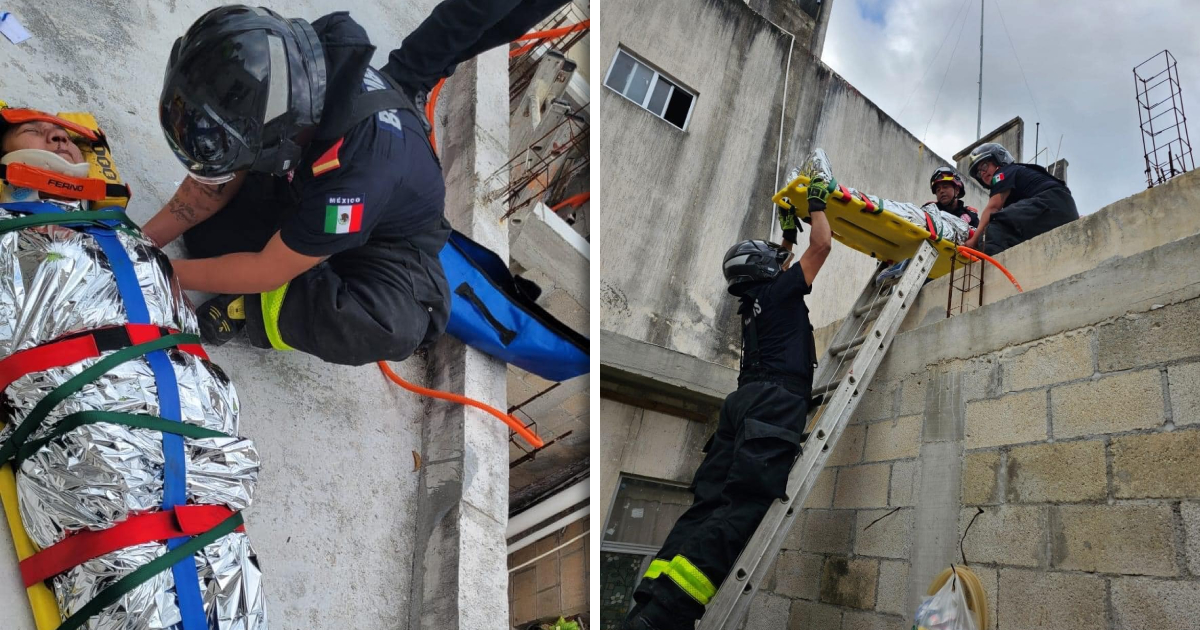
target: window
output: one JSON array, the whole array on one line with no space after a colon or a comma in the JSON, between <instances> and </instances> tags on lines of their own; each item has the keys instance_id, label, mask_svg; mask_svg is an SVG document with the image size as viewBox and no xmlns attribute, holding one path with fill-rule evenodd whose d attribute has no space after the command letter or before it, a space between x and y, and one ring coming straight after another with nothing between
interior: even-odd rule
<instances>
[{"instance_id":1,"label":"window","mask_svg":"<svg viewBox=\"0 0 1200 630\"><path fill-rule=\"evenodd\" d=\"M686 129L696 98L695 93L642 62L623 49L618 49L605 81L606 86L682 130Z\"/></svg>"},{"instance_id":2,"label":"window","mask_svg":"<svg viewBox=\"0 0 1200 630\"><path fill-rule=\"evenodd\" d=\"M632 605L633 592L676 521L690 507L693 497L686 487L666 482L622 476L601 540L601 601L600 630L618 630L621 621Z\"/></svg>"}]
</instances>

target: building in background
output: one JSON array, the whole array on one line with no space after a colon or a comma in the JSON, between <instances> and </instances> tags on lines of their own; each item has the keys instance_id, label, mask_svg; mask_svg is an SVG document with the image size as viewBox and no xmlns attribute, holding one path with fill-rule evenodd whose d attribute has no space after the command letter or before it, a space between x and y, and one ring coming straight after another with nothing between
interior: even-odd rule
<instances>
[{"instance_id":1,"label":"building in background","mask_svg":"<svg viewBox=\"0 0 1200 630\"><path fill-rule=\"evenodd\" d=\"M513 45L509 68L509 162L498 171L509 183L498 193L508 230L511 272L539 289L538 305L582 335L589 334L590 146L589 29L585 27L534 45ZM590 436L589 377L585 375L560 383L549 382L510 365L507 374L509 411L529 424L547 443L535 452L516 437L509 444L509 490L508 559L509 627L522 630L589 612L589 444ZM575 0L536 28L540 31L568 29L589 19L589 2Z\"/></svg>"}]
</instances>

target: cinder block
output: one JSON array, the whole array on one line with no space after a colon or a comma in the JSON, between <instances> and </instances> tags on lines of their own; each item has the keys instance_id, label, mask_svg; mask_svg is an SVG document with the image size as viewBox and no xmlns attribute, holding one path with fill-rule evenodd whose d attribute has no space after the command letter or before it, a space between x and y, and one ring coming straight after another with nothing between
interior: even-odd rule
<instances>
[{"instance_id":1,"label":"cinder block","mask_svg":"<svg viewBox=\"0 0 1200 630\"><path fill-rule=\"evenodd\" d=\"M915 505L916 490L919 486L920 472L920 465L919 460L898 461L892 464L892 472L889 505L893 507L909 507Z\"/></svg>"},{"instance_id":2,"label":"cinder block","mask_svg":"<svg viewBox=\"0 0 1200 630\"><path fill-rule=\"evenodd\" d=\"M987 628L980 630L996 630L997 626L998 580L998 571L995 569L973 566L971 568L972 572L976 574L983 586L989 611L989 616Z\"/></svg>"},{"instance_id":3,"label":"cinder block","mask_svg":"<svg viewBox=\"0 0 1200 630\"><path fill-rule=\"evenodd\" d=\"M1106 584L1103 578L1090 575L1034 571L1018 569L999 569L999 626L1001 630L1027 630L1098 629L1109 627L1106 608ZM1144 626L1148 628L1165 628L1173 626Z\"/></svg>"},{"instance_id":4,"label":"cinder block","mask_svg":"<svg viewBox=\"0 0 1200 630\"><path fill-rule=\"evenodd\" d=\"M856 555L903 559L908 557L914 535L914 509L902 509L894 513L890 510L860 510L857 517L857 529L854 545Z\"/></svg>"},{"instance_id":5,"label":"cinder block","mask_svg":"<svg viewBox=\"0 0 1200 630\"><path fill-rule=\"evenodd\" d=\"M826 462L826 466L841 466L861 462L863 448L865 440L865 426L858 424L852 424L845 427L837 442L833 447ZM815 438L809 439L815 443Z\"/></svg>"},{"instance_id":6,"label":"cinder block","mask_svg":"<svg viewBox=\"0 0 1200 630\"><path fill-rule=\"evenodd\" d=\"M1035 567L1045 565L1045 539L1046 523L1045 508L1036 506L997 506L984 509L967 532L963 544L964 553L969 563L989 563ZM960 512L959 533L960 539L977 512L977 508L965 508Z\"/></svg>"},{"instance_id":7,"label":"cinder block","mask_svg":"<svg viewBox=\"0 0 1200 630\"><path fill-rule=\"evenodd\" d=\"M821 553L849 553L851 537L854 528L855 512L851 510L805 510L803 523L797 523L788 537L798 544L794 547L805 551Z\"/></svg>"},{"instance_id":8,"label":"cinder block","mask_svg":"<svg viewBox=\"0 0 1200 630\"><path fill-rule=\"evenodd\" d=\"M966 448L973 449L1047 440L1047 415L1046 394L1041 390L1006 395L996 399L987 399L966 403Z\"/></svg>"},{"instance_id":9,"label":"cinder block","mask_svg":"<svg viewBox=\"0 0 1200 630\"><path fill-rule=\"evenodd\" d=\"M1200 362L1172 366L1168 368L1169 386L1173 421L1176 426L1182 426L1200 424Z\"/></svg>"},{"instance_id":10,"label":"cinder block","mask_svg":"<svg viewBox=\"0 0 1200 630\"><path fill-rule=\"evenodd\" d=\"M923 415L925 410L926 394L928 383L928 378L925 374L915 375L903 380L901 386L900 402L897 414L901 416L914 415Z\"/></svg>"},{"instance_id":11,"label":"cinder block","mask_svg":"<svg viewBox=\"0 0 1200 630\"><path fill-rule=\"evenodd\" d=\"M964 458L962 477L962 500L964 505L972 505L991 504L999 501L998 482L1001 465L1001 455L999 451L985 451L981 452L968 453Z\"/></svg>"},{"instance_id":12,"label":"cinder block","mask_svg":"<svg viewBox=\"0 0 1200 630\"><path fill-rule=\"evenodd\" d=\"M897 630L905 624L905 620L898 617L884 615L876 613L851 611L845 611L843 619L842 630Z\"/></svg>"},{"instance_id":13,"label":"cinder block","mask_svg":"<svg viewBox=\"0 0 1200 630\"><path fill-rule=\"evenodd\" d=\"M1174 576L1180 574L1175 562L1173 515L1171 506L1165 503L1154 505L1082 505L1051 508L1052 568L1092 572L1163 576Z\"/></svg>"},{"instance_id":14,"label":"cinder block","mask_svg":"<svg viewBox=\"0 0 1200 630\"><path fill-rule=\"evenodd\" d=\"M751 602L747 615L745 626L745 630L777 630L789 622L789 616L792 600L767 593L759 593Z\"/></svg>"},{"instance_id":15,"label":"cinder block","mask_svg":"<svg viewBox=\"0 0 1200 630\"><path fill-rule=\"evenodd\" d=\"M1189 430L1129 436L1113 439L1110 449L1113 455L1112 478L1115 498L1200 498L1200 457L1196 457L1200 449L1200 431Z\"/></svg>"},{"instance_id":16,"label":"cinder block","mask_svg":"<svg viewBox=\"0 0 1200 630\"><path fill-rule=\"evenodd\" d=\"M842 610L834 606L801 600L792 601L787 629L789 630L836 629L841 627L842 615Z\"/></svg>"},{"instance_id":17,"label":"cinder block","mask_svg":"<svg viewBox=\"0 0 1200 630\"><path fill-rule=\"evenodd\" d=\"M819 597L819 587L823 562L823 556L795 551L784 551L779 555L775 565L774 592L792 598L815 600Z\"/></svg>"},{"instance_id":18,"label":"cinder block","mask_svg":"<svg viewBox=\"0 0 1200 630\"><path fill-rule=\"evenodd\" d=\"M1200 327L1200 301L1190 300L1143 313L1127 315L1114 322L1100 326L1097 331L1099 368L1101 372L1115 371L1150 365L1187 357L1200 356L1200 335L1195 334Z\"/></svg>"},{"instance_id":19,"label":"cinder block","mask_svg":"<svg viewBox=\"0 0 1200 630\"><path fill-rule=\"evenodd\" d=\"M831 556L825 561L820 591L820 600L825 603L867 610L874 608L878 573L878 560L859 558L849 559L839 556Z\"/></svg>"},{"instance_id":20,"label":"cinder block","mask_svg":"<svg viewBox=\"0 0 1200 630\"><path fill-rule=\"evenodd\" d=\"M827 509L831 507L833 499L837 469L825 467L818 476L817 480L806 499L803 507L810 509Z\"/></svg>"},{"instance_id":21,"label":"cinder block","mask_svg":"<svg viewBox=\"0 0 1200 630\"><path fill-rule=\"evenodd\" d=\"M1111 594L1115 625L1120 630L1164 629L1179 630L1200 630L1200 583L1193 581L1166 581L1149 578L1134 578L1118 578L1112 581Z\"/></svg>"},{"instance_id":22,"label":"cinder block","mask_svg":"<svg viewBox=\"0 0 1200 630\"><path fill-rule=\"evenodd\" d=\"M1040 444L1013 448L1008 455L1006 473L1007 477L1006 500L1012 503L1074 502L1103 499L1107 494L1107 479L1105 447L1101 440Z\"/></svg>"},{"instance_id":23,"label":"cinder block","mask_svg":"<svg viewBox=\"0 0 1200 630\"><path fill-rule=\"evenodd\" d=\"M866 443L863 455L864 462L915 458L919 456L923 416L912 415L870 424L866 426Z\"/></svg>"},{"instance_id":24,"label":"cinder block","mask_svg":"<svg viewBox=\"0 0 1200 630\"><path fill-rule=\"evenodd\" d=\"M1061 334L1006 351L1001 358L1004 387L1005 392L1035 388L1085 378L1093 374L1092 335L1090 331Z\"/></svg>"},{"instance_id":25,"label":"cinder block","mask_svg":"<svg viewBox=\"0 0 1200 630\"><path fill-rule=\"evenodd\" d=\"M1185 535L1186 554L1188 570L1194 575L1200 575L1200 503L1194 502L1184 502L1181 506Z\"/></svg>"},{"instance_id":26,"label":"cinder block","mask_svg":"<svg viewBox=\"0 0 1200 630\"><path fill-rule=\"evenodd\" d=\"M853 423L863 423L881 419L888 419L895 416L895 402L897 387L895 383L885 382L877 382L868 386L858 406L852 419Z\"/></svg>"},{"instance_id":27,"label":"cinder block","mask_svg":"<svg viewBox=\"0 0 1200 630\"><path fill-rule=\"evenodd\" d=\"M889 484L890 464L871 464L844 468L839 470L835 493L834 508L878 508L887 506Z\"/></svg>"},{"instance_id":28,"label":"cinder block","mask_svg":"<svg viewBox=\"0 0 1200 630\"><path fill-rule=\"evenodd\" d=\"M876 608L879 612L911 616L914 611L907 610L908 580L910 565L905 561L880 561Z\"/></svg>"},{"instance_id":29,"label":"cinder block","mask_svg":"<svg viewBox=\"0 0 1200 630\"><path fill-rule=\"evenodd\" d=\"M1157 427L1164 423L1163 393L1160 373L1156 368L1057 387L1051 389L1053 428L1055 439L1061 439Z\"/></svg>"},{"instance_id":30,"label":"cinder block","mask_svg":"<svg viewBox=\"0 0 1200 630\"><path fill-rule=\"evenodd\" d=\"M968 401L997 396L1000 392L1000 364L998 359L994 354L956 362L962 365L955 367L962 372L961 389L964 400Z\"/></svg>"}]
</instances>

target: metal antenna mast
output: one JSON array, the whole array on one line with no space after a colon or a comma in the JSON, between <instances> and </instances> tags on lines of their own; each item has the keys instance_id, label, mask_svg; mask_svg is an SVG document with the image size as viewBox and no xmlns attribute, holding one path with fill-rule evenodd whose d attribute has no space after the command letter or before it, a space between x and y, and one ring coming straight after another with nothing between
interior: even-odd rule
<instances>
[{"instance_id":1,"label":"metal antenna mast","mask_svg":"<svg viewBox=\"0 0 1200 630\"><path fill-rule=\"evenodd\" d=\"M984 4L985 0L981 0L981 21L980 44L979 72L978 93L977 122L977 131L976 135L977 139L981 138L981 123L982 101L983 60L984 32Z\"/></svg>"}]
</instances>

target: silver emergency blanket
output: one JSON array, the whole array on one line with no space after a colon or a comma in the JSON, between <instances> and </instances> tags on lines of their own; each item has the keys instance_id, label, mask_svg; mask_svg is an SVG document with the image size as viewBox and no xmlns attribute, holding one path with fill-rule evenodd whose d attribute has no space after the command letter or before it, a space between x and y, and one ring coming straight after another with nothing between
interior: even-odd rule
<instances>
[{"instance_id":1,"label":"silver emergency blanket","mask_svg":"<svg viewBox=\"0 0 1200 630\"><path fill-rule=\"evenodd\" d=\"M78 531L107 529L135 515L156 511L162 506L164 457L160 432L105 423L83 425L52 439L22 462L16 472L20 516L30 538L43 549ZM85 231L48 225L0 235L0 358L77 333L129 323L112 269L96 238ZM194 554L206 616L213 630L266 630L261 577L253 548L245 534L233 532ZM223 505L235 511L250 507L261 461L250 440L235 436L199 439L184 438L188 504ZM63 417L79 411L98 410L161 416L156 378L145 357L118 365L56 406L30 440L46 437ZM234 436L238 435L239 402L231 381L217 365L174 348L166 350L177 382L182 421ZM131 259L152 324L195 334L197 327L187 299L167 274L167 257L146 239L129 231L117 231L119 243ZM169 569L134 589L84 624L88 630L182 630L173 574ZM134 546L93 559L50 579L64 619L120 578L167 551L167 545L157 542ZM96 358L19 377L3 393L5 429L0 430L0 440L5 439L36 405L53 390L101 359ZM0 209L0 222L15 215Z\"/></svg>"},{"instance_id":2,"label":"silver emergency blanket","mask_svg":"<svg viewBox=\"0 0 1200 630\"><path fill-rule=\"evenodd\" d=\"M933 203L918 206L912 203L892 201L867 194L846 186L851 194L859 198L868 200L877 207L893 213L923 228L928 229L927 216L932 223L936 236L947 239L959 245L964 244L970 235L970 225L957 216L943 212ZM812 179L820 178L827 182L832 180L834 176L831 162L823 149L818 148L813 151L802 165L792 170L786 181L790 182L800 175L805 175Z\"/></svg>"}]
</instances>

